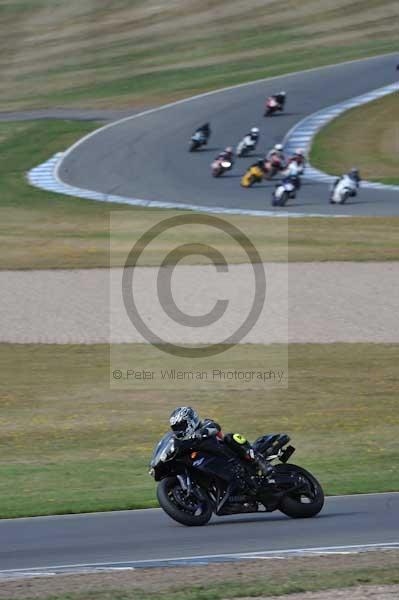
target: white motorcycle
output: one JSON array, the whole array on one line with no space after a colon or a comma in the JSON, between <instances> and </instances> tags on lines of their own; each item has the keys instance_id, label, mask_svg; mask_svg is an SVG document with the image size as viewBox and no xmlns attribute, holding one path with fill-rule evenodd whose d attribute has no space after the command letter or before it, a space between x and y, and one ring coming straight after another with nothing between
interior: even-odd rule
<instances>
[{"instance_id":1,"label":"white motorcycle","mask_svg":"<svg viewBox=\"0 0 399 600\"><path fill-rule=\"evenodd\" d=\"M246 135L239 143L237 146L236 150L236 154L239 158L240 157L247 155L251 151L255 150L257 144L257 140L254 140L250 135Z\"/></svg>"},{"instance_id":2,"label":"white motorcycle","mask_svg":"<svg viewBox=\"0 0 399 600\"><path fill-rule=\"evenodd\" d=\"M277 184L273 192L272 199L272 206L285 206L285 205L289 199L296 199L296 185L295 180L292 176L287 176L278 184Z\"/></svg>"},{"instance_id":3,"label":"white motorcycle","mask_svg":"<svg viewBox=\"0 0 399 600\"><path fill-rule=\"evenodd\" d=\"M303 172L303 166L298 164L296 161L291 161L283 173L283 178L280 183L277 184L273 192L272 199L272 206L284 206L289 199L296 199L296 192L301 188L301 181L300 176Z\"/></svg>"},{"instance_id":4,"label":"white motorcycle","mask_svg":"<svg viewBox=\"0 0 399 600\"><path fill-rule=\"evenodd\" d=\"M344 204L349 197L356 197L359 184L356 181L348 175L343 175L333 187L332 186L330 197L330 204Z\"/></svg>"}]
</instances>

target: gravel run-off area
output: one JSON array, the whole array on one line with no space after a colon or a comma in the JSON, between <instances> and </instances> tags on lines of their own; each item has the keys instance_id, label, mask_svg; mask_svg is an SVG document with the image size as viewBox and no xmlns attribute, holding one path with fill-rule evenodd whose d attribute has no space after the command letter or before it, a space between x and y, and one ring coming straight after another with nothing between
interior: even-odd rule
<instances>
[{"instance_id":1,"label":"gravel run-off area","mask_svg":"<svg viewBox=\"0 0 399 600\"><path fill-rule=\"evenodd\" d=\"M157 286L159 267L136 268L134 272L133 292L138 312L154 333L169 341L189 344L216 343L234 332L249 312L255 297L260 304L260 316L242 342L263 344L276 343L315 343L356 342L399 343L399 321L397 312L399 304L399 262L371 263L329 262L325 263L272 263L263 265L266 278L266 299L263 304L261 294L255 296L253 270L250 265L229 265L227 272L217 272L213 266L197 266L179 265L170 273L172 296L177 307L185 314L197 316L210 312L215 306L218 299L228 300L228 304L223 314L215 323L202 326L187 326L175 321L171 310L171 299L166 296L160 304ZM60 344L125 343L146 341L133 325L124 306L122 291L122 269L90 269L92 270L0 271L0 341L14 343L56 343ZM160 287L164 290L169 286L163 282Z\"/></svg>"}]
</instances>

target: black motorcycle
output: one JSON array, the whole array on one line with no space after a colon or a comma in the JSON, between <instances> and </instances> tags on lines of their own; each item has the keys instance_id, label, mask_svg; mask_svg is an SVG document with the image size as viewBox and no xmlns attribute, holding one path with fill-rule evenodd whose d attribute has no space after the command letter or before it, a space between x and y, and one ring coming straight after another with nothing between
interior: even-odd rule
<instances>
[{"instance_id":1,"label":"black motorcycle","mask_svg":"<svg viewBox=\"0 0 399 600\"><path fill-rule=\"evenodd\" d=\"M189 146L189 152L193 152L197 150L208 143L208 136L202 131L196 131L191 138Z\"/></svg>"},{"instance_id":2,"label":"black motorcycle","mask_svg":"<svg viewBox=\"0 0 399 600\"><path fill-rule=\"evenodd\" d=\"M256 465L241 459L233 449L220 441L218 454L196 450L184 441L177 439L173 433L169 431L159 442L154 452L150 465L150 473L158 483L157 496L160 505L171 518L180 523L189 526L205 525L214 513L218 516L247 513L280 511L293 518L306 518L316 516L321 510L324 503L324 494L321 486L313 475L301 467L286 463L296 449L289 445L290 437L285 434L264 435L256 440L252 447L256 453L260 453L267 461L280 460L282 464L275 464L273 474L266 479L257 469Z\"/></svg>"}]
</instances>

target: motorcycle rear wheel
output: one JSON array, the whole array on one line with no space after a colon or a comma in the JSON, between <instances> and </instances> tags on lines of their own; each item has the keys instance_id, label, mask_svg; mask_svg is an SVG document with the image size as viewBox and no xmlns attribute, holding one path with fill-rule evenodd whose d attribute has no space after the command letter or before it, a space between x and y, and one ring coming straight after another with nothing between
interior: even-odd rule
<instances>
[{"instance_id":1,"label":"motorcycle rear wheel","mask_svg":"<svg viewBox=\"0 0 399 600\"><path fill-rule=\"evenodd\" d=\"M208 523L212 515L212 507L210 502L205 496L200 500L194 496L192 502L188 497L186 505L184 501L184 493L176 477L169 477L162 480L157 487L157 497L160 505L165 512L174 520L181 524L188 526L201 526Z\"/></svg>"},{"instance_id":2,"label":"motorcycle rear wheel","mask_svg":"<svg viewBox=\"0 0 399 600\"><path fill-rule=\"evenodd\" d=\"M292 464L278 465L276 468L286 472L294 472L302 476L308 483L312 493L312 498L305 494L291 494L284 496L280 504L279 510L291 518L310 518L315 516L322 510L324 503L324 493L320 484L317 480L311 473L300 467Z\"/></svg>"}]
</instances>

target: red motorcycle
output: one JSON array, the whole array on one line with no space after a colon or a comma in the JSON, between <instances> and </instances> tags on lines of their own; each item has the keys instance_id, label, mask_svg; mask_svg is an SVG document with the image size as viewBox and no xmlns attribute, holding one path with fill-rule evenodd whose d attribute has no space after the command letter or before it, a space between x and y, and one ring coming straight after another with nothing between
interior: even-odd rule
<instances>
[{"instance_id":1,"label":"red motorcycle","mask_svg":"<svg viewBox=\"0 0 399 600\"><path fill-rule=\"evenodd\" d=\"M283 170L285 166L281 158L277 156L272 156L271 160L266 159L264 163L265 179L271 179L279 172Z\"/></svg>"},{"instance_id":2,"label":"red motorcycle","mask_svg":"<svg viewBox=\"0 0 399 600\"><path fill-rule=\"evenodd\" d=\"M266 102L264 116L271 116L275 113L283 110L283 106L277 101L275 97L272 96L268 98Z\"/></svg>"},{"instance_id":3,"label":"red motorcycle","mask_svg":"<svg viewBox=\"0 0 399 600\"><path fill-rule=\"evenodd\" d=\"M218 177L224 174L224 173L232 168L232 161L227 159L228 158L218 158L213 161L211 165L211 169L213 177Z\"/></svg>"}]
</instances>

